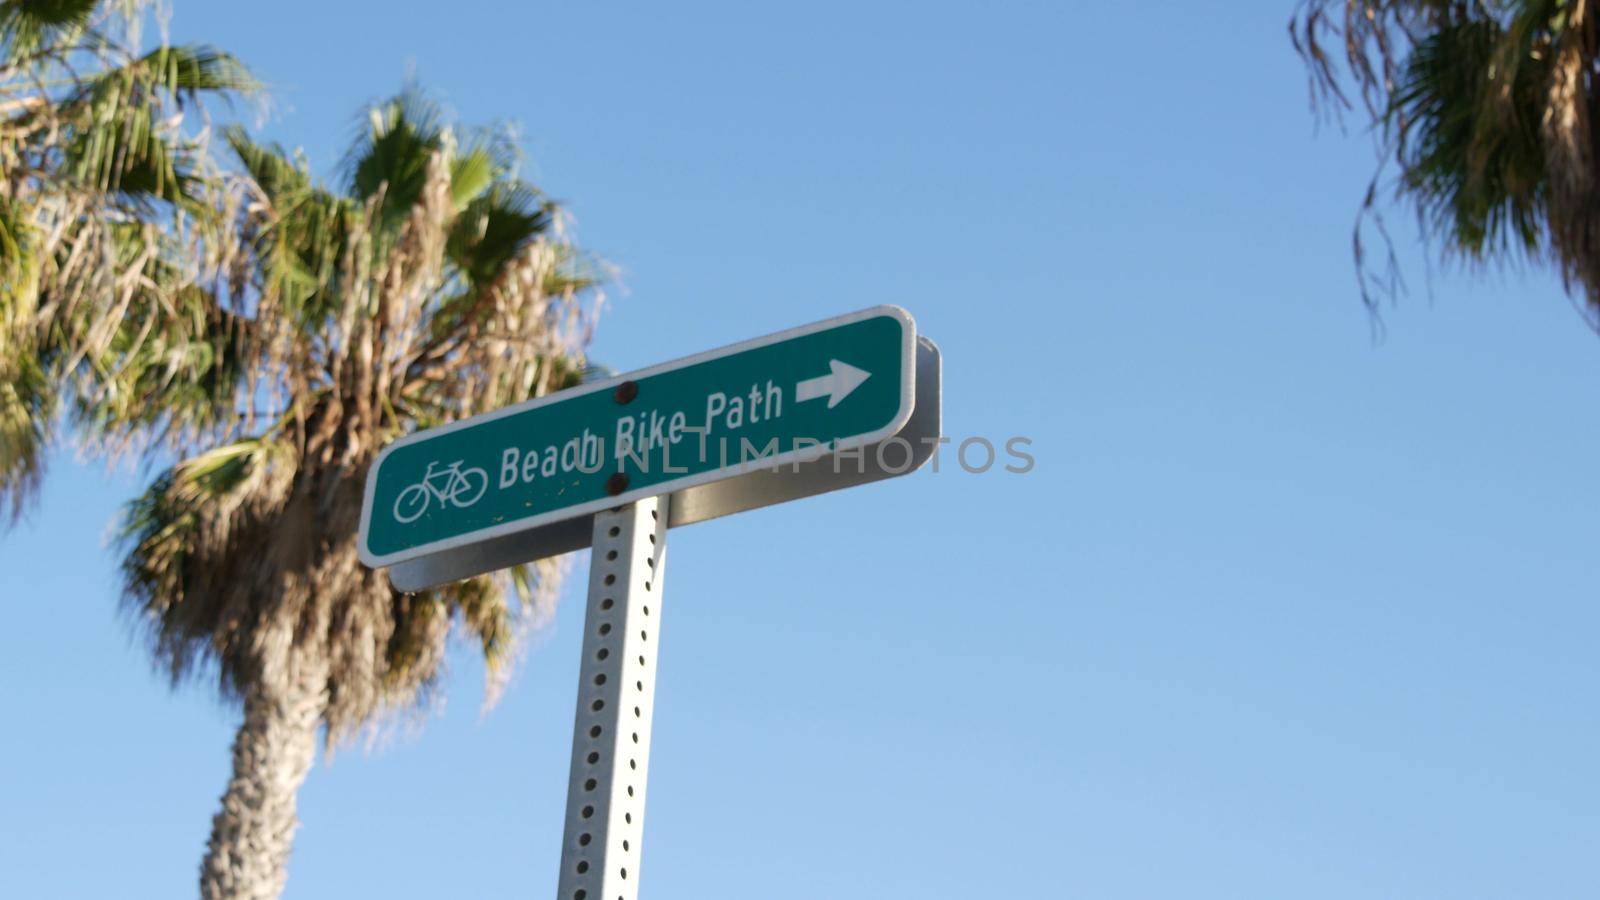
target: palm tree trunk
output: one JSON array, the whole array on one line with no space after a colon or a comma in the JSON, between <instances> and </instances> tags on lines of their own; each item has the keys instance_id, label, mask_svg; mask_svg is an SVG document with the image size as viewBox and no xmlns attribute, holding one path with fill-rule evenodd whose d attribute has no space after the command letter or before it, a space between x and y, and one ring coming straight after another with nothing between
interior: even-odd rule
<instances>
[{"instance_id":1,"label":"palm tree trunk","mask_svg":"<svg viewBox=\"0 0 1600 900\"><path fill-rule=\"evenodd\" d=\"M200 892L201 900L276 900L285 886L293 835L297 825L296 796L314 761L318 723L326 698L321 687L308 687L305 680L288 687L256 682L244 698L244 716L233 745L233 771L214 821L207 851L201 867Z\"/></svg>"}]
</instances>

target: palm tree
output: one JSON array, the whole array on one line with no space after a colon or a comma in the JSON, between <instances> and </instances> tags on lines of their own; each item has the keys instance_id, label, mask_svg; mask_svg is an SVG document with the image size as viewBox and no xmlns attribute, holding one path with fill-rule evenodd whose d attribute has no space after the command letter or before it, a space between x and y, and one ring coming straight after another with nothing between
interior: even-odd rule
<instances>
[{"instance_id":1,"label":"palm tree","mask_svg":"<svg viewBox=\"0 0 1600 900\"><path fill-rule=\"evenodd\" d=\"M44 456L64 415L75 422L136 401L112 371L96 364L137 343L162 340L173 317L193 315L189 287L200 268L197 249L221 222L213 212L214 173L206 161L204 132L184 128L203 96L253 91L256 83L234 58L210 48L163 46L143 54L137 50L141 3L101 4L96 0L3 0L0 4L0 499L16 516L24 510L42 475ZM176 433L197 424L184 409L163 423ZM134 329L119 328L124 319L138 320ZM188 361L173 359L173 368L183 369Z\"/></svg>"},{"instance_id":2,"label":"palm tree","mask_svg":"<svg viewBox=\"0 0 1600 900\"><path fill-rule=\"evenodd\" d=\"M1600 3L1595 0L1303 0L1289 30L1311 72L1314 104L1337 113L1360 106L1381 138L1382 162L1364 201L1362 219L1383 230L1379 207L1388 164L1394 165L1396 198L1414 207L1425 235L1440 242L1444 255L1476 265L1538 260L1555 266L1592 325L1600 328L1600 158L1596 155L1600 97L1594 81L1600 42ZM1362 223L1357 222L1356 251L1366 302L1397 286L1392 264L1374 277L1363 263Z\"/></svg>"},{"instance_id":3,"label":"palm tree","mask_svg":"<svg viewBox=\"0 0 1600 900\"><path fill-rule=\"evenodd\" d=\"M372 108L336 191L316 183L303 160L230 129L225 135L244 171L232 209L241 247L210 283L193 286L197 311L180 336L109 354L124 384L167 384L141 407L96 408L96 425L111 435L141 435L174 419L206 423L211 429L128 506L123 526L126 603L148 630L156 658L174 679L211 675L244 710L233 748L233 770L214 820L200 880L204 898L270 898L281 893L296 823L295 798L321 743L330 751L389 713L418 708L436 689L452 625L464 626L482 649L493 680L503 676L522 628L549 597L558 571L548 562L409 595L357 561L357 528L366 471L385 443L403 433L577 384L600 269L564 238L558 206L517 176L515 146L501 133L462 131L411 91ZM168 374L173 355L201 360L176 378Z\"/></svg>"}]
</instances>

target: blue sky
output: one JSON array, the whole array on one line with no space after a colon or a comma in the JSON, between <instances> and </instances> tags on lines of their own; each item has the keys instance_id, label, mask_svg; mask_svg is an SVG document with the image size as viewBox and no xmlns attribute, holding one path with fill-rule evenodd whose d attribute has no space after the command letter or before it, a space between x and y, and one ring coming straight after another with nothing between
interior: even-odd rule
<instances>
[{"instance_id":1,"label":"blue sky","mask_svg":"<svg viewBox=\"0 0 1600 900\"><path fill-rule=\"evenodd\" d=\"M235 49L275 87L268 132L332 172L361 104L396 90L411 70L467 121L519 121L536 180L571 206L580 238L624 269L593 353L626 370L882 302L903 304L944 351L947 435L1032 438L1038 465L1029 475L927 473L679 530L672 533L642 889L649 898L1483 898L1587 896L1600 880L1600 668L1594 558L1600 345L1547 274L1432 277L1398 216L1412 294L1387 312L1381 344L1355 294L1348 231L1374 159L1366 137L1313 126L1302 72L1283 31L1293 3L722 4L350 3L207 4L174 0L174 34ZM61 450L34 516L0 539L8 621L0 633L0 896L163 898L188 895L226 771L235 714L201 689L168 690L116 613L115 558L103 538L140 474L80 465ZM577 603L536 636L503 703L481 716L481 670L465 650L454 654L448 701L416 732L317 766L307 783L287 898L549 897L555 886L579 639Z\"/></svg>"}]
</instances>

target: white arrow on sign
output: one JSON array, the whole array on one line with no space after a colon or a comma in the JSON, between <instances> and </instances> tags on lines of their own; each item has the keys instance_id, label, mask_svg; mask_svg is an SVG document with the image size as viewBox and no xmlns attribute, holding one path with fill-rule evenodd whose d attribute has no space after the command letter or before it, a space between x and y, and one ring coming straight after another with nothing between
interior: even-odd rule
<instances>
[{"instance_id":1,"label":"white arrow on sign","mask_svg":"<svg viewBox=\"0 0 1600 900\"><path fill-rule=\"evenodd\" d=\"M828 408L832 409L861 384L870 377L871 373L833 358L830 362L831 370L830 374L799 381L796 385L796 402L804 402L825 396L829 397Z\"/></svg>"}]
</instances>

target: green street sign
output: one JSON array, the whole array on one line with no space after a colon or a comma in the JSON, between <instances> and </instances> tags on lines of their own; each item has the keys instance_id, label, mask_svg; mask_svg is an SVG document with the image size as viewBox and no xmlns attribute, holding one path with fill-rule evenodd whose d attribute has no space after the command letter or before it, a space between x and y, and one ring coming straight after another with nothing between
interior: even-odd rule
<instances>
[{"instance_id":1,"label":"green street sign","mask_svg":"<svg viewBox=\"0 0 1600 900\"><path fill-rule=\"evenodd\" d=\"M360 556L373 568L429 558L451 573L407 576L407 589L575 548L573 530L548 527L645 497L669 493L685 497L673 525L906 472L927 457L920 447L902 455L906 468L884 471L883 453L870 464L825 475L817 462L876 447L905 430L919 401L934 407L918 420L937 437L937 350L924 339L919 342L911 315L898 307L881 306L608 379L402 438L385 449L369 472L361 521ZM547 536L495 551L495 559L467 558L475 546L501 546L521 533ZM919 400L918 369L933 373Z\"/></svg>"}]
</instances>

